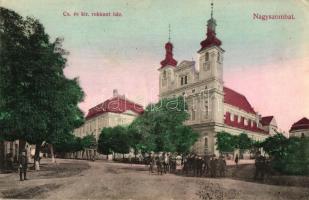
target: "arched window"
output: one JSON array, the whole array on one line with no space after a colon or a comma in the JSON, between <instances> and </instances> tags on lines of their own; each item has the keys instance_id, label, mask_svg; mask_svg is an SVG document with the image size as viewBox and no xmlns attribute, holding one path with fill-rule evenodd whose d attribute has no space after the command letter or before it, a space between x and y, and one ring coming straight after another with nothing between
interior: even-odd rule
<instances>
[{"instance_id":1,"label":"arched window","mask_svg":"<svg viewBox=\"0 0 309 200\"><path fill-rule=\"evenodd\" d=\"M209 61L209 54L210 53L206 52L205 57L205 61Z\"/></svg>"},{"instance_id":2,"label":"arched window","mask_svg":"<svg viewBox=\"0 0 309 200\"><path fill-rule=\"evenodd\" d=\"M166 72L167 71L164 71L163 74L163 78L166 79L166 75L167 77Z\"/></svg>"}]
</instances>

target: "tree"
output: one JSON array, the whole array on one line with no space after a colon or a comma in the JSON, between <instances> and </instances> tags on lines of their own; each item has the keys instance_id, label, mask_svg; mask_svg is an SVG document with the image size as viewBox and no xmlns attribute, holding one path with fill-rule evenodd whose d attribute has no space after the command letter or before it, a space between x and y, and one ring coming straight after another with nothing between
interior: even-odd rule
<instances>
[{"instance_id":1,"label":"tree","mask_svg":"<svg viewBox=\"0 0 309 200\"><path fill-rule=\"evenodd\" d=\"M141 141L142 143L143 136L139 130L133 126L131 124L128 128L127 126L127 133L129 141L130 148L131 147L134 151L135 158L138 153L140 149L141 151L143 147Z\"/></svg>"},{"instance_id":2,"label":"tree","mask_svg":"<svg viewBox=\"0 0 309 200\"><path fill-rule=\"evenodd\" d=\"M105 128L103 128L99 137L98 144L98 152L102 154L107 155L107 159L108 159L108 155L112 153L113 148L112 139L112 133L113 128L109 127Z\"/></svg>"},{"instance_id":3,"label":"tree","mask_svg":"<svg viewBox=\"0 0 309 200\"><path fill-rule=\"evenodd\" d=\"M88 135L84 136L81 140L81 145L83 150L87 148L92 148L92 149L96 148L97 144L96 139L94 135Z\"/></svg>"},{"instance_id":4,"label":"tree","mask_svg":"<svg viewBox=\"0 0 309 200\"><path fill-rule=\"evenodd\" d=\"M58 153L62 154L67 153L74 152L82 150L81 138L77 137L72 134L63 134L65 135L60 135L62 136L58 138L58 141L53 144L55 149L55 152Z\"/></svg>"},{"instance_id":5,"label":"tree","mask_svg":"<svg viewBox=\"0 0 309 200\"><path fill-rule=\"evenodd\" d=\"M183 125L184 121L189 117L188 113L186 112L187 106L183 97L177 97L179 98L167 99L163 99L155 104L151 104L146 107L145 111L142 115L135 119L131 126L133 127L138 134L141 134L141 137L138 143L136 144L140 149L142 151L148 152L153 151L158 152L162 151L167 152L178 152L180 153L185 152L196 142L197 138L197 134L190 128Z\"/></svg>"},{"instance_id":6,"label":"tree","mask_svg":"<svg viewBox=\"0 0 309 200\"><path fill-rule=\"evenodd\" d=\"M241 134L237 136L236 141L236 149L237 147L240 151L240 155L242 156L243 152L246 150L248 150L252 148L253 146L253 140L250 138L249 138L247 134L243 133L241 133Z\"/></svg>"},{"instance_id":7,"label":"tree","mask_svg":"<svg viewBox=\"0 0 309 200\"><path fill-rule=\"evenodd\" d=\"M266 138L261 144L262 147L268 154L277 158L282 158L284 155L288 146L288 139L282 134L277 134L273 136Z\"/></svg>"},{"instance_id":8,"label":"tree","mask_svg":"<svg viewBox=\"0 0 309 200\"><path fill-rule=\"evenodd\" d=\"M233 152L235 150L236 142L236 137L226 132L223 131L216 134L217 141L216 143L217 147L217 151L218 149L220 153L227 152Z\"/></svg>"},{"instance_id":9,"label":"tree","mask_svg":"<svg viewBox=\"0 0 309 200\"><path fill-rule=\"evenodd\" d=\"M287 138L282 135L280 133L268 138L260 144L264 150L271 158L271 164L274 169L280 172L285 174L296 175L309 175L309 138L307 137L300 138L296 137Z\"/></svg>"},{"instance_id":10,"label":"tree","mask_svg":"<svg viewBox=\"0 0 309 200\"><path fill-rule=\"evenodd\" d=\"M77 104L82 100L84 95L78 84L77 79L67 79L64 75L63 70L66 64L66 57L67 53L61 47L62 39L56 39L55 42L50 42L48 34L45 31L43 26L38 20L28 17L24 19L16 13L4 8L0 8L0 17L1 21L0 32L1 55L0 64L0 113L6 113L1 122L5 128L4 133L16 135L18 139L22 139L30 143L36 145L35 157L36 169L40 169L38 165L40 150L43 141L54 143L54 139L58 137L62 134L71 134L77 123L82 116Z\"/></svg>"},{"instance_id":11,"label":"tree","mask_svg":"<svg viewBox=\"0 0 309 200\"><path fill-rule=\"evenodd\" d=\"M112 129L112 148L113 152L123 154L123 158L124 156L124 154L129 153L130 149L130 143L128 135L125 127L121 126L117 126Z\"/></svg>"},{"instance_id":12,"label":"tree","mask_svg":"<svg viewBox=\"0 0 309 200\"><path fill-rule=\"evenodd\" d=\"M177 126L175 132L171 133L171 138L170 136L173 145L175 149L174 148L174 152L185 154L189 153L190 150L192 146L197 140L199 136L199 134L198 133L193 131L191 127L180 125L182 126Z\"/></svg>"}]
</instances>

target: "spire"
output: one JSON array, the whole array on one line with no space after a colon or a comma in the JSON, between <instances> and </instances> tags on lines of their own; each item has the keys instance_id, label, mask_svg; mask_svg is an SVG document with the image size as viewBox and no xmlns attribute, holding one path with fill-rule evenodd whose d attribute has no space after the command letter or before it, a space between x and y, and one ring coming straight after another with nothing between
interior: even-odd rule
<instances>
[{"instance_id":1,"label":"spire","mask_svg":"<svg viewBox=\"0 0 309 200\"><path fill-rule=\"evenodd\" d=\"M207 28L206 39L201 42L201 50L200 48L199 52L208 47L213 46L219 46L223 43L216 37L216 21L213 17L213 2L211 2L211 17L207 22Z\"/></svg>"},{"instance_id":2,"label":"spire","mask_svg":"<svg viewBox=\"0 0 309 200\"><path fill-rule=\"evenodd\" d=\"M213 0L211 2L211 18L213 18Z\"/></svg>"},{"instance_id":3,"label":"spire","mask_svg":"<svg viewBox=\"0 0 309 200\"><path fill-rule=\"evenodd\" d=\"M165 55L165 59L161 61L161 68L162 68L168 65L172 66L176 66L177 65L177 61L173 58L173 44L171 42L171 27L169 23L168 29L169 27L168 31L169 31L168 41L165 45L166 54Z\"/></svg>"},{"instance_id":4,"label":"spire","mask_svg":"<svg viewBox=\"0 0 309 200\"><path fill-rule=\"evenodd\" d=\"M171 42L171 27L169 23L169 33L168 42Z\"/></svg>"}]
</instances>

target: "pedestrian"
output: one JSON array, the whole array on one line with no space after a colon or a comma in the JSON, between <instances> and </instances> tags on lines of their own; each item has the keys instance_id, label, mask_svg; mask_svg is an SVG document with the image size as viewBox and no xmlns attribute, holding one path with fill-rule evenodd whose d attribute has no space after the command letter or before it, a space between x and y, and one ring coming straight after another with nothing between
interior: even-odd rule
<instances>
[{"instance_id":1,"label":"pedestrian","mask_svg":"<svg viewBox=\"0 0 309 200\"><path fill-rule=\"evenodd\" d=\"M210 158L207 154L205 157L204 155L204 162L203 169L203 173L205 176L209 176L210 174Z\"/></svg>"},{"instance_id":2,"label":"pedestrian","mask_svg":"<svg viewBox=\"0 0 309 200\"><path fill-rule=\"evenodd\" d=\"M218 163L219 167L219 176L221 177L225 177L226 166L226 162L223 156L220 156L219 159Z\"/></svg>"},{"instance_id":3,"label":"pedestrian","mask_svg":"<svg viewBox=\"0 0 309 200\"><path fill-rule=\"evenodd\" d=\"M27 180L29 180L26 177L27 170L28 164L28 160L26 155L26 151L24 149L21 153L20 157L19 158L19 167L20 177L20 181Z\"/></svg>"},{"instance_id":4,"label":"pedestrian","mask_svg":"<svg viewBox=\"0 0 309 200\"><path fill-rule=\"evenodd\" d=\"M263 169L265 164L265 160L264 158L258 150L256 157L255 158L255 169L254 180L263 180L264 176L264 169Z\"/></svg>"},{"instance_id":5,"label":"pedestrian","mask_svg":"<svg viewBox=\"0 0 309 200\"><path fill-rule=\"evenodd\" d=\"M238 167L239 158L237 153L236 155L235 160L236 167Z\"/></svg>"},{"instance_id":6,"label":"pedestrian","mask_svg":"<svg viewBox=\"0 0 309 200\"><path fill-rule=\"evenodd\" d=\"M216 171L217 173L217 162L215 158L215 156L213 156L210 162L210 173L211 177L215 178L217 174Z\"/></svg>"},{"instance_id":7,"label":"pedestrian","mask_svg":"<svg viewBox=\"0 0 309 200\"><path fill-rule=\"evenodd\" d=\"M150 152L149 159L149 174L152 173L153 173L153 167L155 163L154 164L154 159L151 153Z\"/></svg>"},{"instance_id":8,"label":"pedestrian","mask_svg":"<svg viewBox=\"0 0 309 200\"><path fill-rule=\"evenodd\" d=\"M158 175L161 174L162 176L163 171L162 167L163 169L163 162L161 158L161 156L157 156L156 159L156 163Z\"/></svg>"}]
</instances>

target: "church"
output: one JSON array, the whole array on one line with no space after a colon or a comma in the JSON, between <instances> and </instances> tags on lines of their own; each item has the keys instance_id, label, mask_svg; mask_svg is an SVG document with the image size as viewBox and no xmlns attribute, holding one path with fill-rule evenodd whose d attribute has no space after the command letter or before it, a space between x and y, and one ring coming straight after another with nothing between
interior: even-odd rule
<instances>
[{"instance_id":1,"label":"church","mask_svg":"<svg viewBox=\"0 0 309 200\"><path fill-rule=\"evenodd\" d=\"M185 60L178 62L173 56L173 45L170 40L165 45L165 58L161 61L159 71L159 98L173 98L179 96L183 96L188 106L188 112L191 116L185 123L190 126L200 134L199 139L192 149L199 154L214 154L218 155L219 153L216 149L216 133L224 131L234 135L245 133L254 140L261 141L272 135L277 134L277 124L274 116L268 116L262 117L251 105L244 95L224 85L223 76L224 51L221 40L216 35L216 21L213 16L213 4L211 4L211 16L207 23L207 28L206 39L200 42L200 49L197 50L197 61L191 61Z\"/></svg>"}]
</instances>

